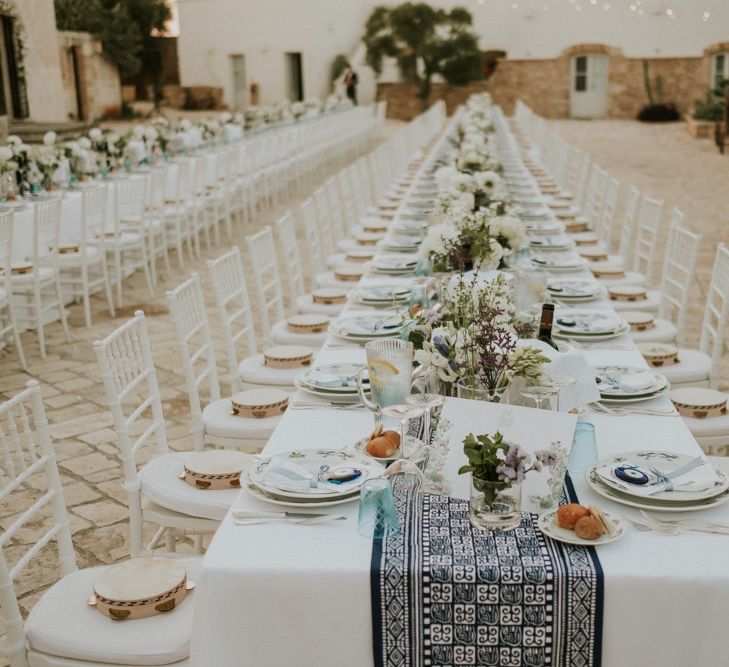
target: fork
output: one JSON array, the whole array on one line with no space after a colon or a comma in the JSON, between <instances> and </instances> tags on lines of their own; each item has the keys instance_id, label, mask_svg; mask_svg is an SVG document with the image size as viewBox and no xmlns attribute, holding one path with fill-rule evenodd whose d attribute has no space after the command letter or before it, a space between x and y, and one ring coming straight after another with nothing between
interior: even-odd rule
<instances>
[{"instance_id":1,"label":"fork","mask_svg":"<svg viewBox=\"0 0 729 667\"><path fill-rule=\"evenodd\" d=\"M682 529L701 532L708 532L712 533L725 534L729 535L729 524L711 522L671 520L665 519L659 519L649 514L644 510L640 510L641 516L654 524L669 527L673 527L678 530Z\"/></svg>"},{"instance_id":2,"label":"fork","mask_svg":"<svg viewBox=\"0 0 729 667\"><path fill-rule=\"evenodd\" d=\"M656 416L664 416L668 417L675 416L679 414L675 409L667 410L644 408L612 408L596 402L589 404L595 411L616 416L623 416L633 414Z\"/></svg>"}]
</instances>

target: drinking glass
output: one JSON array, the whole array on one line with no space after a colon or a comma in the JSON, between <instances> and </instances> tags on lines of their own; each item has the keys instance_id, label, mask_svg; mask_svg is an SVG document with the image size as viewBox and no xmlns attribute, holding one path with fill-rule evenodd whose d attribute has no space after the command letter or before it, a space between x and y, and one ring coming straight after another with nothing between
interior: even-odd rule
<instances>
[{"instance_id":1,"label":"drinking glass","mask_svg":"<svg viewBox=\"0 0 729 667\"><path fill-rule=\"evenodd\" d=\"M374 411L390 405L403 404L411 391L414 349L412 343L396 339L369 341L365 346L367 361L366 371L368 372L371 401L364 395L363 385L364 369L360 372L358 379L358 386L361 400L370 410Z\"/></svg>"},{"instance_id":2,"label":"drinking glass","mask_svg":"<svg viewBox=\"0 0 729 667\"><path fill-rule=\"evenodd\" d=\"M570 452L568 468L571 476L574 477L583 475L598 461L598 455L595 432L595 426L588 422L578 421L576 425L572 447Z\"/></svg>"},{"instance_id":3,"label":"drinking glass","mask_svg":"<svg viewBox=\"0 0 729 667\"><path fill-rule=\"evenodd\" d=\"M576 383L576 377L565 375L550 375L549 383L557 389L556 400L556 411L560 412L560 396L563 389Z\"/></svg>"},{"instance_id":4,"label":"drinking glass","mask_svg":"<svg viewBox=\"0 0 729 667\"><path fill-rule=\"evenodd\" d=\"M399 532L399 522L390 481L381 477L365 480L360 489L360 494L358 524L358 532L363 535L375 539L382 539L388 534L395 534Z\"/></svg>"}]
</instances>

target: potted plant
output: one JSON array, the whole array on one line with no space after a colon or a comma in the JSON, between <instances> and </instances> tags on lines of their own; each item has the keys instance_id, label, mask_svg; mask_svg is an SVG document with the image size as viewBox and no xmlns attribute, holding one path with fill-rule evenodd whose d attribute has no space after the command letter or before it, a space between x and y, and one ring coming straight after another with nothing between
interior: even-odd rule
<instances>
[{"instance_id":1,"label":"potted plant","mask_svg":"<svg viewBox=\"0 0 729 667\"><path fill-rule=\"evenodd\" d=\"M494 530L508 530L518 527L521 522L521 497L522 483L527 473L541 470L543 466L551 466L556 460L555 454L547 450L536 451L533 457L518 444L506 442L501 433L497 432L493 435L478 435L468 434L463 442L464 452L469 462L459 468L459 474L471 473L469 509L471 523L476 527Z\"/></svg>"}]
</instances>

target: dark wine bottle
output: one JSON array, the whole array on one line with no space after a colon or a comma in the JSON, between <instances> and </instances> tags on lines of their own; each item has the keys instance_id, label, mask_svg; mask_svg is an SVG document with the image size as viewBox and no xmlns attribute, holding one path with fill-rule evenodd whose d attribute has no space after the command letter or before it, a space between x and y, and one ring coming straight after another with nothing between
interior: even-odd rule
<instances>
[{"instance_id":1,"label":"dark wine bottle","mask_svg":"<svg viewBox=\"0 0 729 667\"><path fill-rule=\"evenodd\" d=\"M552 333L554 313L554 304L549 303L545 303L542 307L541 319L537 339L549 345L555 349L559 348L552 338Z\"/></svg>"}]
</instances>

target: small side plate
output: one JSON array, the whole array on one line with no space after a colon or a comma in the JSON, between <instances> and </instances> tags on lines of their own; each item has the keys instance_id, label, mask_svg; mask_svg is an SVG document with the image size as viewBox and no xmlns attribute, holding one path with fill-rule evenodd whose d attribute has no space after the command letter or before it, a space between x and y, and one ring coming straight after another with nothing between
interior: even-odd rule
<instances>
[{"instance_id":1,"label":"small side plate","mask_svg":"<svg viewBox=\"0 0 729 667\"><path fill-rule=\"evenodd\" d=\"M557 541L569 544L583 546L597 546L613 542L623 537L625 533L625 523L619 515L615 513L603 510L603 514L614 525L615 529L612 535L605 534L596 540L588 540L580 538L573 530L558 527L556 523L556 518L557 508L545 512L538 518L538 526L545 535Z\"/></svg>"}]
</instances>

